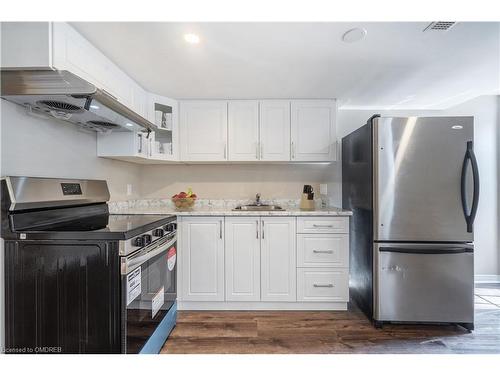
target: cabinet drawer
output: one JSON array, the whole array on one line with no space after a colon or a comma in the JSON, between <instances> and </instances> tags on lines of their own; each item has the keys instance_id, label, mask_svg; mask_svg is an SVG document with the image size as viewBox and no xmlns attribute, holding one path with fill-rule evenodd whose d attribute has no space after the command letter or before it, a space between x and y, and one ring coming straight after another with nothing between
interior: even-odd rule
<instances>
[{"instance_id":1,"label":"cabinet drawer","mask_svg":"<svg viewBox=\"0 0 500 375\"><path fill-rule=\"evenodd\" d=\"M349 239L348 234L299 234L297 237L297 267L348 267L348 259Z\"/></svg>"},{"instance_id":2,"label":"cabinet drawer","mask_svg":"<svg viewBox=\"0 0 500 375\"><path fill-rule=\"evenodd\" d=\"M348 268L299 268L297 271L297 301L323 301L348 302L349 298L348 275Z\"/></svg>"},{"instance_id":3,"label":"cabinet drawer","mask_svg":"<svg viewBox=\"0 0 500 375\"><path fill-rule=\"evenodd\" d=\"M298 233L349 233L349 217L297 217L297 225Z\"/></svg>"}]
</instances>

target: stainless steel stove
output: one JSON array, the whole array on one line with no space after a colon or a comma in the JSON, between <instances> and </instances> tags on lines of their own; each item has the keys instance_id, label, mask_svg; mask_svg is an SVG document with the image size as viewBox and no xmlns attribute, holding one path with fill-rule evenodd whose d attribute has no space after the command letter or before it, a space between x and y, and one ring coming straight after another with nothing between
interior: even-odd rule
<instances>
[{"instance_id":1,"label":"stainless steel stove","mask_svg":"<svg viewBox=\"0 0 500 375\"><path fill-rule=\"evenodd\" d=\"M5 241L6 293L6 351L13 353L23 352L80 353L149 353L158 352L176 323L176 217L156 215L110 215L108 205L109 193L106 181L23 177L7 177L1 181L2 237Z\"/></svg>"}]
</instances>

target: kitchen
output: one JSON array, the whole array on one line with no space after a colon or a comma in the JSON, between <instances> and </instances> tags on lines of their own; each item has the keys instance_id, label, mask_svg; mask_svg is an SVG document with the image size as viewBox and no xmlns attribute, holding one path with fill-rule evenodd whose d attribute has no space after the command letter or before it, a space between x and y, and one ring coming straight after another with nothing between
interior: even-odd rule
<instances>
[{"instance_id":1,"label":"kitchen","mask_svg":"<svg viewBox=\"0 0 500 375\"><path fill-rule=\"evenodd\" d=\"M70 22L2 23L2 217L5 293L4 349L44 347L69 353L171 353L175 354L360 353L498 353L500 259L498 249L499 70L499 22L426 22L394 23L192 23ZM382 253L402 255L409 245L423 263L412 275L412 264L401 258L379 268L374 243ZM378 220L389 229L377 229L369 223ZM72 268L72 264L90 277L82 279ZM444 267L437 267L439 257L447 257ZM389 280L384 288L382 280L388 268ZM397 266L408 272L398 279ZM366 137L352 137L365 129ZM61 243L75 250L61 251ZM453 255L460 265L450 266ZM484 56L479 63L471 54Z\"/></svg>"}]
</instances>

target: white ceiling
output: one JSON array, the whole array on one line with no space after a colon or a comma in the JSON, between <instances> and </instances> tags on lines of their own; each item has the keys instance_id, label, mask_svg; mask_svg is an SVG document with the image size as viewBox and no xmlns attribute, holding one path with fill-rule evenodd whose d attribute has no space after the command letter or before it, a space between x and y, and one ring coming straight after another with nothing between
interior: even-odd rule
<instances>
[{"instance_id":1,"label":"white ceiling","mask_svg":"<svg viewBox=\"0 0 500 375\"><path fill-rule=\"evenodd\" d=\"M480 95L500 93L500 23L459 23L446 32L435 31L423 32L428 22L385 23L198 23L80 22L71 24L147 90L162 95L175 98L338 98L343 108L394 109L437 109L446 108ZM348 44L340 40L344 32L352 27L364 27L368 32L367 37L358 43ZM197 45L186 44L182 35L189 32L197 33L202 41Z\"/></svg>"}]
</instances>

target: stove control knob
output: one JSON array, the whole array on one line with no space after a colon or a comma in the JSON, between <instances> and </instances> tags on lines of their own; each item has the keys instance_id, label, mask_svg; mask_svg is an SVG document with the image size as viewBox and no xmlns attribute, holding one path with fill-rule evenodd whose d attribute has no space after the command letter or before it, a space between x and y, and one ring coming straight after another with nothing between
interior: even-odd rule
<instances>
[{"instance_id":1,"label":"stove control knob","mask_svg":"<svg viewBox=\"0 0 500 375\"><path fill-rule=\"evenodd\" d=\"M148 234L145 234L142 236L144 243L145 246L150 244L152 240L152 236Z\"/></svg>"},{"instance_id":2,"label":"stove control knob","mask_svg":"<svg viewBox=\"0 0 500 375\"><path fill-rule=\"evenodd\" d=\"M171 223L169 224L168 224L164 227L165 231L170 232L172 232L176 230L176 225L175 223Z\"/></svg>"},{"instance_id":3,"label":"stove control knob","mask_svg":"<svg viewBox=\"0 0 500 375\"><path fill-rule=\"evenodd\" d=\"M143 237L137 237L132 240L132 245L138 247L143 247L144 245L144 241Z\"/></svg>"},{"instance_id":4,"label":"stove control knob","mask_svg":"<svg viewBox=\"0 0 500 375\"><path fill-rule=\"evenodd\" d=\"M158 228L153 231L153 236L158 237L162 237L164 234L164 230L160 228Z\"/></svg>"}]
</instances>

